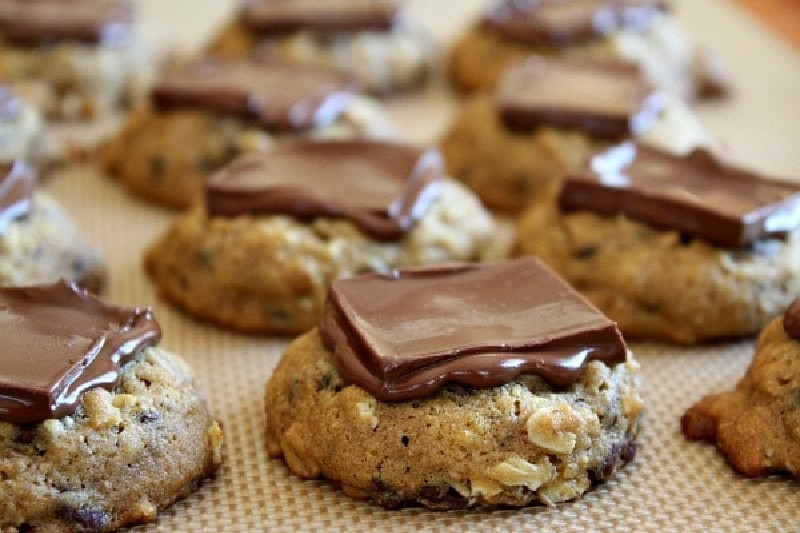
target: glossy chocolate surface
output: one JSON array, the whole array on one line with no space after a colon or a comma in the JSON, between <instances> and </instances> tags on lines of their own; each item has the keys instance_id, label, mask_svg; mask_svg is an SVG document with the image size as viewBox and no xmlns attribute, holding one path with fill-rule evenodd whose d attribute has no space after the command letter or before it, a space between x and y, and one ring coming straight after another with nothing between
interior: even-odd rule
<instances>
[{"instance_id":1,"label":"glossy chocolate surface","mask_svg":"<svg viewBox=\"0 0 800 533\"><path fill-rule=\"evenodd\" d=\"M32 169L20 161L10 162L0 162L0 238L4 234L11 222L27 215L30 211L36 179Z\"/></svg>"},{"instance_id":2,"label":"glossy chocolate surface","mask_svg":"<svg viewBox=\"0 0 800 533\"><path fill-rule=\"evenodd\" d=\"M95 387L112 388L118 384L121 367L146 346L155 345L160 339L160 329L149 309L116 307L105 303L73 285L63 281L52 285L0 288L0 416L0 420L16 424L37 423L49 418L57 418L73 413L83 392Z\"/></svg>"},{"instance_id":3,"label":"glossy chocolate surface","mask_svg":"<svg viewBox=\"0 0 800 533\"><path fill-rule=\"evenodd\" d=\"M248 154L237 159L216 173L208 180L206 188L206 205L210 216L236 216L248 214L285 214L304 220L320 217L346 218L368 235L380 240L393 240L402 236L426 210L429 202L438 195L437 181L443 174L443 160L438 150L426 150L395 143L360 139L356 140L328 141L304 140L279 144L266 154Z\"/></svg>"},{"instance_id":4,"label":"glossy chocolate surface","mask_svg":"<svg viewBox=\"0 0 800 533\"><path fill-rule=\"evenodd\" d=\"M402 3L396 0L249 0L243 4L240 13L240 18L245 25L261 33L282 33L303 30L328 33L335 32L380 31L389 31L393 26Z\"/></svg>"},{"instance_id":5,"label":"glossy chocolate surface","mask_svg":"<svg viewBox=\"0 0 800 533\"><path fill-rule=\"evenodd\" d=\"M504 0L496 3L484 18L484 25L501 35L509 38L531 43L537 43L561 46L584 41L606 35L623 28L644 29L663 11L668 8L668 2L661 0Z\"/></svg>"},{"instance_id":6,"label":"glossy chocolate surface","mask_svg":"<svg viewBox=\"0 0 800 533\"><path fill-rule=\"evenodd\" d=\"M674 230L724 248L737 248L765 236L785 234L800 227L800 186L768 179L756 173L724 164L707 151L699 149L686 156L677 156L628 142L617 146L593 158L589 167L582 172L566 177L560 196L562 210L587 210L605 214L621 213L658 228Z\"/></svg>"},{"instance_id":7,"label":"glossy chocolate surface","mask_svg":"<svg viewBox=\"0 0 800 533\"><path fill-rule=\"evenodd\" d=\"M550 59L533 56L509 69L501 81L496 92L496 103L500 117L506 126L513 130L528 130L543 126L549 126L578 129L600 138L618 138L646 131L656 121L666 102L664 96L653 88L634 65L620 62L580 62Z\"/></svg>"},{"instance_id":8,"label":"glossy chocolate surface","mask_svg":"<svg viewBox=\"0 0 800 533\"><path fill-rule=\"evenodd\" d=\"M133 2L126 0L0 0L0 38L12 42L26 44L46 44L63 41L73 41L94 44L98 43L109 44L127 41L130 35L134 14Z\"/></svg>"},{"instance_id":9,"label":"glossy chocolate surface","mask_svg":"<svg viewBox=\"0 0 800 533\"><path fill-rule=\"evenodd\" d=\"M161 109L197 109L257 120L264 128L279 131L301 131L332 123L349 104L354 94L355 85L336 74L328 71L273 61L229 60L204 59L193 63L174 68L164 74L151 90L152 102Z\"/></svg>"},{"instance_id":10,"label":"glossy chocolate surface","mask_svg":"<svg viewBox=\"0 0 800 533\"><path fill-rule=\"evenodd\" d=\"M523 374L534 374L557 386L567 386L577 379L586 363L597 359L610 365L625 362L628 350L616 325L538 259L527 257L498 263L448 265L399 270L390 274L371 274L333 281L320 329L323 343L334 355L339 372L345 381L360 386L382 401L396 401L433 396L446 382L456 382L476 388L489 388L504 384Z\"/></svg>"}]
</instances>

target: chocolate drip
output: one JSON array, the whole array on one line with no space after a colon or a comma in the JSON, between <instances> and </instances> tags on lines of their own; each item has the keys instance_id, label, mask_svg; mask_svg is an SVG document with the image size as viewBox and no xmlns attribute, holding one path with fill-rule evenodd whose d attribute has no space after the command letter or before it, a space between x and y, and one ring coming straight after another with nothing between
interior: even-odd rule
<instances>
[{"instance_id":1,"label":"chocolate drip","mask_svg":"<svg viewBox=\"0 0 800 533\"><path fill-rule=\"evenodd\" d=\"M596 38L624 28L641 30L647 28L660 13L668 9L669 3L663 0L505 0L497 3L484 17L483 24L504 37L527 42L563 46Z\"/></svg>"},{"instance_id":2,"label":"chocolate drip","mask_svg":"<svg viewBox=\"0 0 800 533\"><path fill-rule=\"evenodd\" d=\"M157 344L161 335L159 327L148 308L125 308L109 305L71 284L62 281L51 285L0 288L0 420L16 424L36 423L49 418L57 418L73 413L83 392L95 387L110 389L119 384L120 368L145 347Z\"/></svg>"},{"instance_id":3,"label":"chocolate drip","mask_svg":"<svg viewBox=\"0 0 800 533\"><path fill-rule=\"evenodd\" d=\"M402 4L396 0L249 0L242 6L240 17L244 25L262 34L272 34L306 30L325 33L368 31L391 31Z\"/></svg>"},{"instance_id":4,"label":"chocolate drip","mask_svg":"<svg viewBox=\"0 0 800 533\"><path fill-rule=\"evenodd\" d=\"M565 179L559 200L563 211L588 210L603 214L621 213L661 229L675 230L725 248L736 248L767 236L782 235L800 227L800 187L789 183L770 180L756 173L724 164L707 151L699 149L686 156L678 156L629 142L615 147L593 158L590 167Z\"/></svg>"},{"instance_id":5,"label":"chocolate drip","mask_svg":"<svg viewBox=\"0 0 800 533\"><path fill-rule=\"evenodd\" d=\"M575 128L597 137L617 139L649 130L666 104L664 96L649 84L635 65L618 61L582 62L548 59L533 56L509 69L498 86L496 97L499 114L506 126L513 130L528 130L547 125L556 127Z\"/></svg>"},{"instance_id":6,"label":"chocolate drip","mask_svg":"<svg viewBox=\"0 0 800 533\"><path fill-rule=\"evenodd\" d=\"M354 94L355 84L332 72L268 60L226 60L206 59L175 68L165 73L152 89L151 96L153 103L162 110L179 109L197 109L258 120L264 128L279 131L301 131L332 123L349 104Z\"/></svg>"},{"instance_id":7,"label":"chocolate drip","mask_svg":"<svg viewBox=\"0 0 800 533\"><path fill-rule=\"evenodd\" d=\"M319 217L347 218L367 235L380 240L396 240L411 228L438 193L437 180L443 175L443 162L438 150L423 151L407 145L361 139L340 141L320 141L306 140L282 143L266 154L248 154L239 158L212 176L206 185L206 205L210 216L238 216L248 214L286 214L305 221Z\"/></svg>"},{"instance_id":8,"label":"chocolate drip","mask_svg":"<svg viewBox=\"0 0 800 533\"><path fill-rule=\"evenodd\" d=\"M133 2L126 0L0 0L0 37L7 41L29 45L50 43L64 41L73 41L91 44L113 44L127 41L130 35L134 12Z\"/></svg>"},{"instance_id":9,"label":"chocolate drip","mask_svg":"<svg viewBox=\"0 0 800 533\"><path fill-rule=\"evenodd\" d=\"M11 222L27 215L30 211L35 182L35 175L30 167L18 160L12 163L0 162L0 237L4 234Z\"/></svg>"},{"instance_id":10,"label":"chocolate drip","mask_svg":"<svg viewBox=\"0 0 800 533\"><path fill-rule=\"evenodd\" d=\"M333 282L320 328L323 343L334 355L339 372L345 381L360 386L382 401L398 401L431 396L447 382L458 382L474 388L489 388L506 383L523 374L534 374L557 386L566 386L574 382L589 361L600 360L610 365L625 362L627 349L616 325L536 258L528 257L494 264L464 264L398 270L390 274L369 274Z\"/></svg>"}]
</instances>

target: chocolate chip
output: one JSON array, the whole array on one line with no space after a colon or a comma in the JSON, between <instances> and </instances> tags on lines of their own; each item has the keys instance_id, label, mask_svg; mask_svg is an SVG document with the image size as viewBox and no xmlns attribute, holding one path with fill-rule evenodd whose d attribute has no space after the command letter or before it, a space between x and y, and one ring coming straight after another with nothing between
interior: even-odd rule
<instances>
[{"instance_id":1,"label":"chocolate chip","mask_svg":"<svg viewBox=\"0 0 800 533\"><path fill-rule=\"evenodd\" d=\"M783 327L785 332L791 339L800 340L800 299L796 299L789 307L784 314L783 321Z\"/></svg>"},{"instance_id":2,"label":"chocolate chip","mask_svg":"<svg viewBox=\"0 0 800 533\"><path fill-rule=\"evenodd\" d=\"M465 509L468 505L468 500L452 487L430 486L424 486L420 489L419 496L421 500L433 507L442 507L450 509Z\"/></svg>"},{"instance_id":3,"label":"chocolate chip","mask_svg":"<svg viewBox=\"0 0 800 533\"><path fill-rule=\"evenodd\" d=\"M139 421L142 423L149 423L157 421L161 418L158 412L152 409L146 409L141 412L139 416Z\"/></svg>"},{"instance_id":4,"label":"chocolate chip","mask_svg":"<svg viewBox=\"0 0 800 533\"><path fill-rule=\"evenodd\" d=\"M577 248L572 254L575 259L582 260L587 260L593 257L597 252L599 248L595 245L585 245Z\"/></svg>"},{"instance_id":5,"label":"chocolate chip","mask_svg":"<svg viewBox=\"0 0 800 533\"><path fill-rule=\"evenodd\" d=\"M330 374L324 374L315 379L315 386L317 393L329 387L332 379Z\"/></svg>"},{"instance_id":6,"label":"chocolate chip","mask_svg":"<svg viewBox=\"0 0 800 533\"><path fill-rule=\"evenodd\" d=\"M631 437L622 442L617 442L613 444L609 453L605 458L602 463L595 468L588 471L588 477L593 484L598 484L606 482L614 473L619 467L623 466L632 460L636 454L636 443Z\"/></svg>"},{"instance_id":7,"label":"chocolate chip","mask_svg":"<svg viewBox=\"0 0 800 533\"><path fill-rule=\"evenodd\" d=\"M36 425L23 425L20 426L16 435L14 441L18 444L28 445L33 443L35 439L36 435Z\"/></svg>"},{"instance_id":8,"label":"chocolate chip","mask_svg":"<svg viewBox=\"0 0 800 533\"><path fill-rule=\"evenodd\" d=\"M40 526L25 522L17 526L17 533L35 533L39 531L39 527Z\"/></svg>"},{"instance_id":9,"label":"chocolate chip","mask_svg":"<svg viewBox=\"0 0 800 533\"><path fill-rule=\"evenodd\" d=\"M375 501L380 506L387 510L396 510L402 508L406 503L404 499L399 496L396 492L389 489L380 479L372 478L371 482L371 486Z\"/></svg>"},{"instance_id":10,"label":"chocolate chip","mask_svg":"<svg viewBox=\"0 0 800 533\"><path fill-rule=\"evenodd\" d=\"M401 441L404 447L408 447L410 440L408 436L404 435L403 435L401 439Z\"/></svg>"},{"instance_id":11,"label":"chocolate chip","mask_svg":"<svg viewBox=\"0 0 800 533\"><path fill-rule=\"evenodd\" d=\"M90 531L99 530L111 521L111 516L103 510L93 508L85 506L76 509L74 508L65 506L60 508L57 512L57 516L63 520L79 524L84 528Z\"/></svg>"}]
</instances>

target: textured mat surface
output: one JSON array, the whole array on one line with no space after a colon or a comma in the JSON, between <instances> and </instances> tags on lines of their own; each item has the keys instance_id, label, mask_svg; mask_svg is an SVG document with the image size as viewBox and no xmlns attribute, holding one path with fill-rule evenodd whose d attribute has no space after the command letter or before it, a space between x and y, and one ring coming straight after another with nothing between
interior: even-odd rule
<instances>
[{"instance_id":1,"label":"textured mat surface","mask_svg":"<svg viewBox=\"0 0 800 533\"><path fill-rule=\"evenodd\" d=\"M389 512L371 504L353 501L323 481L302 481L289 474L282 462L268 459L264 449L263 387L287 340L241 336L198 324L160 302L141 268L141 250L165 228L173 213L140 203L89 164L62 172L43 185L57 197L100 246L111 263L111 283L106 297L124 305L153 305L164 331L163 346L184 356L195 369L216 414L223 420L227 436L226 461L219 476L191 497L164 513L157 524L139 529L146 532L289 531L409 532L436 531L680 532L797 531L800 526L798 483L784 478L748 480L734 474L712 446L684 442L677 422L684 409L704 394L732 387L750 360L751 343L743 342L688 350L656 345L633 345L642 366L647 409L639 456L618 477L575 502L540 509L439 513L418 509ZM737 90L732 101L704 107L698 112L729 148L734 159L800 179L800 150L796 149L800 125L800 57L757 24L722 0L678 1L677 13L689 31L719 51L734 72ZM159 45L197 46L226 13L228 3L217 0L142 0L149 38ZM446 125L458 103L440 80L422 95L388 103L402 136L414 141L433 140ZM484 3L476 0L416 0L411 7L432 30L443 47Z\"/></svg>"}]
</instances>

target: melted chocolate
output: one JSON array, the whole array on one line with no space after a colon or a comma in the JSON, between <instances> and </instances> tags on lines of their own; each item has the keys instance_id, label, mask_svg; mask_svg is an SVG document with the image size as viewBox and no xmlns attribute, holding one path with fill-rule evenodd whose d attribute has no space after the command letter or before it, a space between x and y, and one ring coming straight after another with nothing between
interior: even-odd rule
<instances>
[{"instance_id":1,"label":"melted chocolate","mask_svg":"<svg viewBox=\"0 0 800 533\"><path fill-rule=\"evenodd\" d=\"M235 116L257 119L264 128L282 131L301 131L332 123L349 104L353 96L354 86L339 75L327 71L272 61L229 60L204 59L197 62L175 68L164 74L150 92L154 104L164 110L185 108L205 110Z\"/></svg>"},{"instance_id":2,"label":"melted chocolate","mask_svg":"<svg viewBox=\"0 0 800 533\"><path fill-rule=\"evenodd\" d=\"M637 29L645 29L660 13L668 8L668 2L660 0L506 0L497 3L486 15L483 22L486 27L505 37L530 43L537 43L561 46L592 39L609 34L622 28Z\"/></svg>"},{"instance_id":3,"label":"melted chocolate","mask_svg":"<svg viewBox=\"0 0 800 533\"><path fill-rule=\"evenodd\" d=\"M686 156L677 156L628 142L593 157L589 169L566 177L560 196L562 210L588 210L603 214L621 213L659 228L675 230L725 248L737 248L765 236L785 234L800 226L800 186L767 179L753 172L723 164L707 151L699 149Z\"/></svg>"},{"instance_id":4,"label":"melted chocolate","mask_svg":"<svg viewBox=\"0 0 800 533\"><path fill-rule=\"evenodd\" d=\"M20 161L9 163L0 162L0 236L3 235L11 222L25 216L29 213L36 179L32 169Z\"/></svg>"},{"instance_id":5,"label":"melted chocolate","mask_svg":"<svg viewBox=\"0 0 800 533\"><path fill-rule=\"evenodd\" d=\"M497 89L496 98L499 114L506 126L515 130L527 130L546 125L567 128L576 128L598 137L607 138L618 138L643 132L650 128L666 104L662 94L654 89L635 66L620 62L581 62L547 59L535 56L512 67L506 72Z\"/></svg>"},{"instance_id":6,"label":"melted chocolate","mask_svg":"<svg viewBox=\"0 0 800 533\"><path fill-rule=\"evenodd\" d=\"M393 240L402 236L426 210L429 203L438 193L437 181L443 174L443 163L440 153L435 150L424 151L407 145L371 140L330 141L304 140L280 144L265 154L246 154L213 175L206 184L206 201L208 213L213 216L238 216L248 214L285 214L304 220L320 217L346 218L368 235L380 240Z\"/></svg>"},{"instance_id":7,"label":"melted chocolate","mask_svg":"<svg viewBox=\"0 0 800 533\"><path fill-rule=\"evenodd\" d=\"M382 401L399 401L434 395L446 382L456 382L476 388L490 388L506 383L523 374L534 374L557 386L567 386L577 379L586 363L597 359L611 365L626 361L627 348L616 325L536 258L528 257L492 264L464 264L398 270L390 274L371 274L333 281L319 330L325 347L333 352L338 370L345 381L360 386Z\"/></svg>"},{"instance_id":8,"label":"melted chocolate","mask_svg":"<svg viewBox=\"0 0 800 533\"><path fill-rule=\"evenodd\" d=\"M7 41L24 44L44 44L62 41L74 41L92 44L125 42L129 37L134 16L133 3L127 0L0 0L0 38Z\"/></svg>"},{"instance_id":9,"label":"melted chocolate","mask_svg":"<svg viewBox=\"0 0 800 533\"><path fill-rule=\"evenodd\" d=\"M400 2L395 0L250 0L245 2L241 9L240 18L246 26L260 33L283 33L304 30L327 33L338 32L377 31L391 31L401 6Z\"/></svg>"},{"instance_id":10,"label":"melted chocolate","mask_svg":"<svg viewBox=\"0 0 800 533\"><path fill-rule=\"evenodd\" d=\"M116 307L105 303L75 286L63 281L52 285L0 288L0 420L16 424L37 423L49 418L57 418L73 413L83 392L95 387L102 387L110 390L119 383L120 368L146 346L155 345L161 337L160 329L149 309Z\"/></svg>"}]
</instances>

